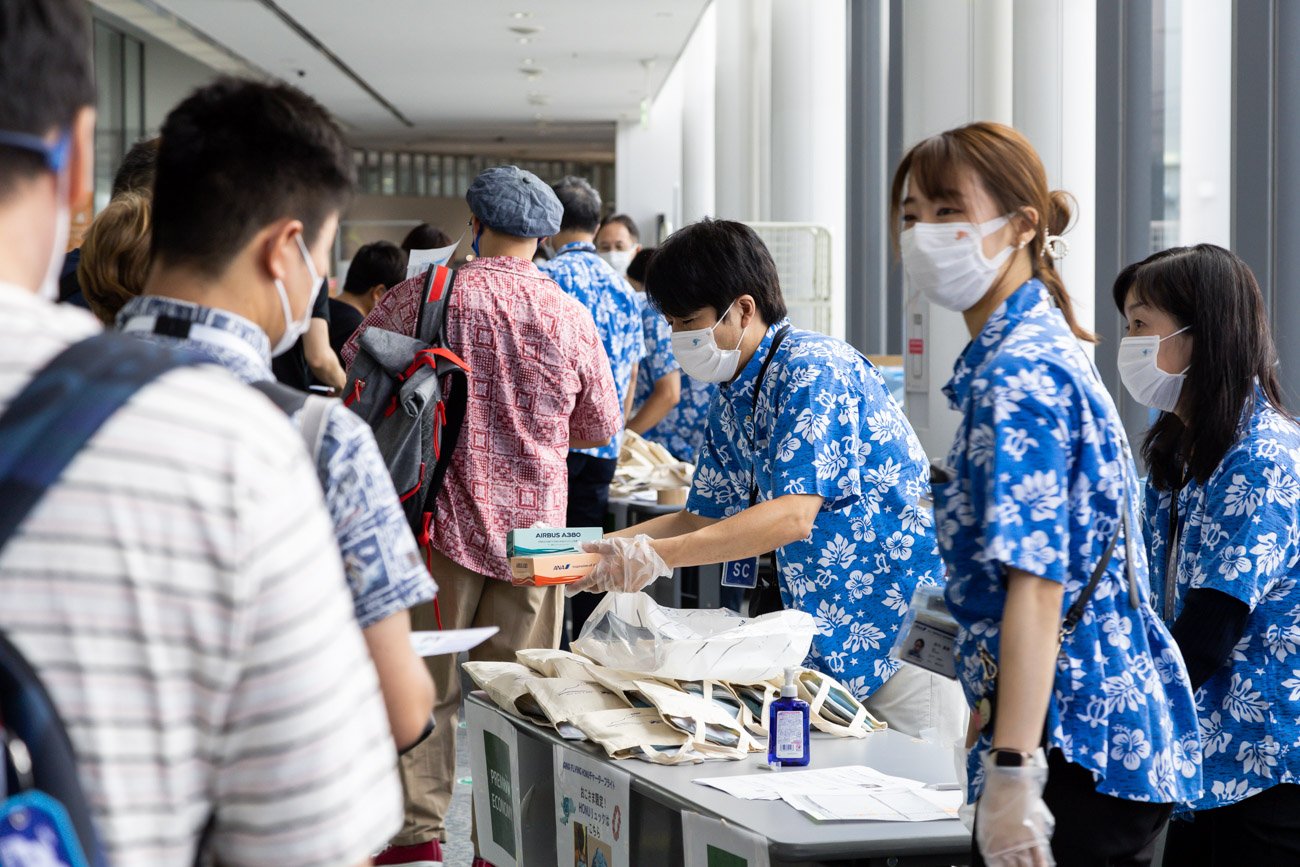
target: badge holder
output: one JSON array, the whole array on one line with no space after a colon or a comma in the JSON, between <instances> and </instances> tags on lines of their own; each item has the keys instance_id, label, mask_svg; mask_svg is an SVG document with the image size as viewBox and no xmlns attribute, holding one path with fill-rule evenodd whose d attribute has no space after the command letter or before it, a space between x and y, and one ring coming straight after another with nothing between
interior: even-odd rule
<instances>
[{"instance_id":1,"label":"badge holder","mask_svg":"<svg viewBox=\"0 0 1300 867\"><path fill-rule=\"evenodd\" d=\"M31 758L23 742L0 727L0 863L12 863L7 856L13 856L15 864L38 864L50 867L88 867L74 827L63 805L42 791L31 789ZM18 790L8 794L7 778L12 770Z\"/></svg>"},{"instance_id":2,"label":"badge holder","mask_svg":"<svg viewBox=\"0 0 1300 867\"><path fill-rule=\"evenodd\" d=\"M721 580L721 585L727 587L749 589L757 588L758 576L758 556L745 559L729 561L723 564Z\"/></svg>"},{"instance_id":3,"label":"badge holder","mask_svg":"<svg viewBox=\"0 0 1300 867\"><path fill-rule=\"evenodd\" d=\"M954 652L958 633L958 624L949 612L943 594L943 587L938 585L919 585L914 592L910 606L890 655L896 659L954 680L957 676Z\"/></svg>"}]
</instances>

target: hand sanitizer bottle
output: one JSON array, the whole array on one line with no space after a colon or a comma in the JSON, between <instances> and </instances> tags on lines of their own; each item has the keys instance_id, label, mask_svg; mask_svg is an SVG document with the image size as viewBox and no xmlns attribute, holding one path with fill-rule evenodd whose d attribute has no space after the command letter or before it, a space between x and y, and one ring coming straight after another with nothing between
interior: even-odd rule
<instances>
[{"instance_id":1,"label":"hand sanitizer bottle","mask_svg":"<svg viewBox=\"0 0 1300 867\"><path fill-rule=\"evenodd\" d=\"M809 764L809 724L810 716L809 705L797 697L798 692L795 680L798 668L786 668L785 683L781 691L781 698L773 702L770 708L768 765L791 766L805 766Z\"/></svg>"}]
</instances>

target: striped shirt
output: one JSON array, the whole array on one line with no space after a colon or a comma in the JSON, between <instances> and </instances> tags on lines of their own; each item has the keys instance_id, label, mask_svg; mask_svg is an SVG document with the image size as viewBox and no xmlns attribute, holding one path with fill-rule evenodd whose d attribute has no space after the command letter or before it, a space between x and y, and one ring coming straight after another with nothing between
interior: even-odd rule
<instances>
[{"instance_id":1,"label":"striped shirt","mask_svg":"<svg viewBox=\"0 0 1300 867\"><path fill-rule=\"evenodd\" d=\"M319 485L298 437L272 404L213 367L173 371L141 391L105 424L42 500L0 555L0 626L40 672L68 727L102 841L112 863L126 865L191 864L201 829L215 815L209 842L220 864L353 865L381 847L400 824L401 796L389 727L374 673L356 624ZM99 328L84 312L49 305L20 288L0 285L0 413L40 367L67 345Z\"/></svg>"}]
</instances>

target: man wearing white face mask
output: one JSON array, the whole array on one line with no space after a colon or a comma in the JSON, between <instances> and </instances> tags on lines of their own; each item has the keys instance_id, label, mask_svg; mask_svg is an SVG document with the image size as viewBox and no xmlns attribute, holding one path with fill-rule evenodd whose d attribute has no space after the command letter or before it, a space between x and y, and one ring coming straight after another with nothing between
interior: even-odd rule
<instances>
[{"instance_id":1,"label":"man wearing white face mask","mask_svg":"<svg viewBox=\"0 0 1300 867\"><path fill-rule=\"evenodd\" d=\"M199 352L248 384L273 381L270 359L288 350L307 329L341 210L352 192L352 163L337 128L319 105L294 88L226 79L201 89L178 106L164 122L154 192L153 268L142 296L129 301L118 316L118 329L130 335ZM414 745L428 729L433 702L432 684L421 659L410 649L408 608L432 600L437 589L423 564L387 470L369 427L339 402L318 397L294 410L292 422L302 428L314 412L322 416L312 443L318 478L329 508L355 611L376 667L398 748ZM232 219L232 213L249 215L243 224Z\"/></svg>"},{"instance_id":2,"label":"man wearing white face mask","mask_svg":"<svg viewBox=\"0 0 1300 867\"><path fill-rule=\"evenodd\" d=\"M581 588L630 592L671 574L674 567L746 561L775 551L783 605L810 613L818 626L807 664L840 679L874 714L912 736L934 727L945 744L958 736L965 721L962 697L954 682L890 658L890 649L916 585L944 581L933 522L921 500L928 495L928 464L914 432L873 365L845 342L790 326L773 259L753 230L737 221L705 220L678 231L657 249L646 276L647 294L673 327L673 350L686 375L718 385L686 510L632 527L587 548L604 556Z\"/></svg>"},{"instance_id":3,"label":"man wearing white face mask","mask_svg":"<svg viewBox=\"0 0 1300 867\"><path fill-rule=\"evenodd\" d=\"M50 276L64 256L68 207L90 195L95 136L93 72L85 4L77 0L5 0L0 5L0 408L0 456L0 631L34 668L64 719L29 742L37 778L50 768L46 744L62 727L75 751L75 777L90 812L99 846L87 845L88 862L158 867L215 860L238 864L335 865L365 863L400 820L400 794L388 721L352 610L325 506L299 439L282 413L224 370L115 334L106 334L89 312L49 301ZM3 844L5 862L62 863L42 830L26 848ZM7 740L22 732L21 712L5 718ZM12 821L0 837L15 845ZM14 693L5 685L5 711Z\"/></svg>"}]
</instances>

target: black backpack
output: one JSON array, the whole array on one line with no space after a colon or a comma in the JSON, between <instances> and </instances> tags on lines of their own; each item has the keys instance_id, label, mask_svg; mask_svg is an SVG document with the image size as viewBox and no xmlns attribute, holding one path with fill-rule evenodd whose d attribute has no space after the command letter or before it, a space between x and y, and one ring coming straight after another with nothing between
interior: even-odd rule
<instances>
[{"instance_id":1,"label":"black backpack","mask_svg":"<svg viewBox=\"0 0 1300 867\"><path fill-rule=\"evenodd\" d=\"M92 436L139 389L170 369L203 362L201 358L109 332L73 344L60 353L25 386L0 418L0 550L12 538L28 515ZM37 829L59 828L62 836L55 858L71 867L106 864L92 824L90 810L79 779L74 751L59 713L35 669L0 630L0 800L0 851L34 849L47 853L52 842Z\"/></svg>"},{"instance_id":2,"label":"black backpack","mask_svg":"<svg viewBox=\"0 0 1300 867\"><path fill-rule=\"evenodd\" d=\"M412 529L421 543L427 546L436 498L457 444L466 414L469 366L447 347L445 332L446 313L455 279L455 271L435 264L426 271L393 288L391 292L409 291L410 283L419 286L420 300L415 337L363 324L344 394L344 403L370 424Z\"/></svg>"}]
</instances>

